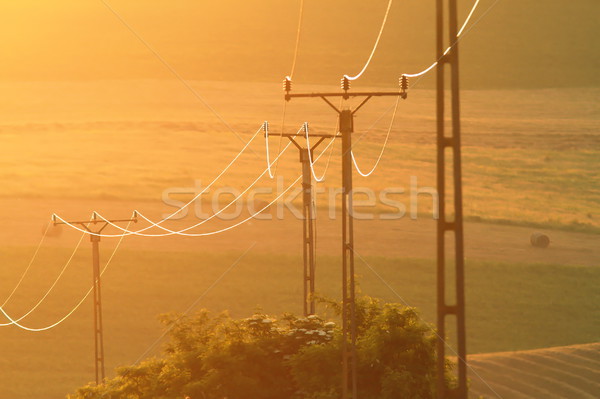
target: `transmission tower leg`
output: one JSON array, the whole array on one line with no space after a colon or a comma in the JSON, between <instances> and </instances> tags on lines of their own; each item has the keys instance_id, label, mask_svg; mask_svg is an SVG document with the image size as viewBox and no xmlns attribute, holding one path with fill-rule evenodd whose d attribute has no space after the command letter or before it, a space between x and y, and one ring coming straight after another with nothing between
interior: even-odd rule
<instances>
[{"instance_id":1,"label":"transmission tower leg","mask_svg":"<svg viewBox=\"0 0 600 399\"><path fill-rule=\"evenodd\" d=\"M101 282L99 260L99 248L100 236L96 235L91 235L92 248L93 252L93 270L94 320L95 361L95 369L96 385L100 384L105 379L104 358L103 335L102 312L101 289Z\"/></svg>"},{"instance_id":2,"label":"transmission tower leg","mask_svg":"<svg viewBox=\"0 0 600 399\"><path fill-rule=\"evenodd\" d=\"M340 131L342 135L342 223L343 258L342 283L343 302L342 306L343 350L343 376L342 399L357 399L357 387L356 326L355 297L354 250L354 244L352 206L352 171L351 146L351 137L353 130L353 112L344 109L340 114Z\"/></svg>"},{"instance_id":3,"label":"transmission tower leg","mask_svg":"<svg viewBox=\"0 0 600 399\"><path fill-rule=\"evenodd\" d=\"M449 397L445 382L445 353L446 317L452 315L456 317L456 334L458 365L458 385L456 395L451 396L460 399L467 399L465 303L464 280L464 247L462 193L461 149L460 130L459 68L458 45L455 41L457 36L457 0L448 0L449 20L448 36L450 40L449 45L444 44L444 0L437 0L437 56L439 61L437 69L437 187L439 198L439 216L437 224L437 326L438 330L437 349L437 399L445 399ZM446 232L454 233L454 253L455 297L453 305L446 302ZM445 132L445 65L451 66L451 135L447 136ZM446 173L446 148L452 151L453 208L447 213ZM448 214L454 215L454 220L449 220ZM451 50L444 55L448 46L452 46Z\"/></svg>"},{"instance_id":4,"label":"transmission tower leg","mask_svg":"<svg viewBox=\"0 0 600 399\"><path fill-rule=\"evenodd\" d=\"M300 149L300 160L302 164L303 207L303 250L304 272L303 284L304 286L304 315L306 316L315 313L315 301L314 297L315 283L315 270L316 268L315 255L314 214L312 184L312 174L310 164L309 149Z\"/></svg>"}]
</instances>

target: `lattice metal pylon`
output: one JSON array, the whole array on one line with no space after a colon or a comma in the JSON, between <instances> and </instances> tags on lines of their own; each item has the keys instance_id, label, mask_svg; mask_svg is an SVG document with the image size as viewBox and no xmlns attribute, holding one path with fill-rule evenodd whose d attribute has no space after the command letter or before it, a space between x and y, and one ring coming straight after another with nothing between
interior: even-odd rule
<instances>
[{"instance_id":1,"label":"lattice metal pylon","mask_svg":"<svg viewBox=\"0 0 600 399\"><path fill-rule=\"evenodd\" d=\"M437 14L436 20L437 74L437 189L439 197L439 217L437 223L437 387L437 399L446 399L450 397L445 382L446 317L456 316L456 334L458 365L458 383L457 392L451 396L458 399L467 399L466 327L465 322L464 252L462 193L461 145L459 82L459 55L457 39L457 0L436 0ZM454 233L454 256L455 294L454 303L448 304L446 300L447 283L446 278L446 232ZM451 134L447 136L445 130L445 65L450 66L451 108ZM446 172L446 148L452 151L453 209L447 213ZM444 5L447 1L448 7L448 35L450 42L447 46L444 42ZM455 215L453 220L448 218L449 213Z\"/></svg>"}]
</instances>

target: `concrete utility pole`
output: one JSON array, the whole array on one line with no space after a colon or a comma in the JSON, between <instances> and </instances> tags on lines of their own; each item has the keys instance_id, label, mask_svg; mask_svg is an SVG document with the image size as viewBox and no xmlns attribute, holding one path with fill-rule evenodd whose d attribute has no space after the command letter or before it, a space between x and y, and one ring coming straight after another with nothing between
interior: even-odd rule
<instances>
[{"instance_id":1,"label":"concrete utility pole","mask_svg":"<svg viewBox=\"0 0 600 399\"><path fill-rule=\"evenodd\" d=\"M350 82L346 77L342 78L342 92L330 93L305 93L291 94L291 81L288 76L284 81L285 98L287 102L294 98L320 98L333 109L339 115L339 127L342 140L342 274L342 313L343 347L342 364L343 370L342 393L342 399L357 399L357 374L356 341L357 336L355 302L354 244L352 208L352 177L353 169L351 153L352 145L352 134L354 130L354 114L373 97L388 96L400 96L405 99L407 95L405 90L407 83L405 76L401 82L402 90L394 92L349 92ZM360 97L364 100L352 110L340 110L327 98L340 97L346 100L355 97Z\"/></svg>"},{"instance_id":2,"label":"concrete utility pole","mask_svg":"<svg viewBox=\"0 0 600 399\"><path fill-rule=\"evenodd\" d=\"M437 11L436 26L436 53L438 61L437 70L437 189L439 197L439 217L437 223L437 385L437 399L457 398L467 399L466 329L465 324L464 259L461 153L460 126L459 79L459 50L457 40L457 0L436 0ZM458 386L456 394L452 394L446 389L444 376L445 366L445 352L446 316L456 315L456 334L458 362ZM446 232L454 232L455 303L446 304L446 257L445 248ZM448 147L452 152L453 208L449 212L454 214L454 221L448 220L446 210L446 165L445 152ZM451 66L451 136L445 136L445 65ZM444 2L448 3L448 29L449 45L444 44Z\"/></svg>"},{"instance_id":3,"label":"concrete utility pole","mask_svg":"<svg viewBox=\"0 0 600 399\"><path fill-rule=\"evenodd\" d=\"M327 138L340 137L336 134L308 133L308 124L305 122L304 127L305 133L311 137L317 137L320 139L309 148L301 146L296 140L296 138L302 138L298 134L282 133L274 134L275 136L286 137L292 142L299 152L299 159L302 165L303 211L303 237L302 241L303 251L303 291L304 295L303 306L304 315L307 316L315 313L315 282L316 260L316 239L314 222L316 217L314 210L313 179L312 175L311 160L314 159L314 150ZM265 136L267 133L268 125L265 121Z\"/></svg>"},{"instance_id":4,"label":"concrete utility pole","mask_svg":"<svg viewBox=\"0 0 600 399\"><path fill-rule=\"evenodd\" d=\"M104 381L105 377L103 334L102 305L101 290L101 282L99 245L102 231L107 227L109 223L126 222L137 222L137 215L136 211L131 219L122 219L110 220L98 219L96 213L94 212L92 219L87 221L58 222L54 215L53 220L54 225L67 224L79 225L90 233L90 240L92 244L92 264L93 286L94 330L95 354L95 381L97 386ZM95 226L101 223L101 227L94 230L90 229L90 224Z\"/></svg>"}]
</instances>

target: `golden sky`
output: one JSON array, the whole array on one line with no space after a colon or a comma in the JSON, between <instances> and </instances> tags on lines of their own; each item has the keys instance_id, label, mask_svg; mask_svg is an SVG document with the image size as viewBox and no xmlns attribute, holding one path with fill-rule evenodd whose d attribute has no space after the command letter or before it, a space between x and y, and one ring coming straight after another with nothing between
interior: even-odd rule
<instances>
[{"instance_id":1,"label":"golden sky","mask_svg":"<svg viewBox=\"0 0 600 399\"><path fill-rule=\"evenodd\" d=\"M255 1L107 0L107 4L162 56L186 78L197 80L279 80L289 72L295 38L299 1L259 0ZM462 70L465 87L504 87L597 86L600 82L596 72L600 60L597 29L600 4L593 0L568 1L502 0L478 23L479 17L493 4L493 0L484 0L472 21L477 24L462 42ZM171 79L170 74L108 8L101 0L49 0L1 1L0 80L78 80L158 78ZM314 82L337 82L341 75L359 70L371 50L388 0L357 1L326 1L306 0L297 73L297 79ZM413 72L431 62L434 54L434 3L413 0L394 3L381 43L365 81L385 85L395 81L400 74ZM463 19L472 5L472 1L459 1Z\"/></svg>"}]
</instances>

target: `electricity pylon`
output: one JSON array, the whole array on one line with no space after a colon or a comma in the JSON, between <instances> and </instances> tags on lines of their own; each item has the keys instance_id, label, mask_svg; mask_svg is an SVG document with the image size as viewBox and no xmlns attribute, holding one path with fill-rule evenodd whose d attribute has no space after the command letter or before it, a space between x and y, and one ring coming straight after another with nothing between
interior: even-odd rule
<instances>
[{"instance_id":1,"label":"electricity pylon","mask_svg":"<svg viewBox=\"0 0 600 399\"><path fill-rule=\"evenodd\" d=\"M52 218L54 225L64 224L79 225L90 233L90 240L92 244L92 263L93 285L94 332L95 352L95 377L96 385L99 385L105 378L103 334L102 305L101 294L101 280L99 250L99 244L102 232L110 223L127 222L137 222L137 212L134 213L131 219L119 219L111 220L99 219L95 211L91 220L83 221L59 222L54 214ZM101 223L101 227L94 230L90 229L90 224L95 226Z\"/></svg>"},{"instance_id":2,"label":"electricity pylon","mask_svg":"<svg viewBox=\"0 0 600 399\"><path fill-rule=\"evenodd\" d=\"M460 123L459 88L459 64L457 10L457 0L448 0L448 31L449 45L444 45L444 4L446 0L436 0L437 13L436 24L436 55L438 60L437 71L437 189L439 197L439 217L437 223L437 390L437 399L445 399L451 396L445 386L445 351L446 317L452 315L456 316L456 331L458 366L458 396L452 394L452 398L467 399L465 302L464 281L464 246L463 223ZM445 232L454 232L455 303L450 305L446 303L446 263ZM446 167L445 151L449 147L452 152L453 201L454 221L448 220L446 212ZM445 136L445 64L451 66L451 136Z\"/></svg>"},{"instance_id":3,"label":"electricity pylon","mask_svg":"<svg viewBox=\"0 0 600 399\"><path fill-rule=\"evenodd\" d=\"M304 296L303 307L304 315L307 316L315 313L315 283L316 261L316 241L314 221L316 217L314 210L313 180L311 163L314 158L314 150L327 138L341 137L337 134L308 133L308 124L304 123L304 130L307 136L319 138L317 142L308 147L301 146L295 139L299 137L297 133L278 133L274 136L287 137L299 151L299 160L302 164L303 216L303 290ZM268 124L265 121L264 130L267 135Z\"/></svg>"},{"instance_id":4,"label":"electricity pylon","mask_svg":"<svg viewBox=\"0 0 600 399\"><path fill-rule=\"evenodd\" d=\"M352 148L352 134L354 130L354 114L373 97L390 96L400 96L405 99L407 95L406 91L407 85L406 76L401 79L401 91L389 92L350 92L350 82L346 77L342 78L342 92L310 93L291 93L291 79L287 76L284 81L285 100L289 101L293 98L320 98L338 114L339 120L339 128L342 140L342 279L342 314L343 346L342 365L343 369L342 394L342 399L357 399L357 369L356 346L357 333L355 303L354 244L353 219L352 212L353 207L352 196L352 177L353 169L351 152ZM339 109L327 98L340 97L346 100L358 97L364 100L352 110L348 109Z\"/></svg>"}]
</instances>

